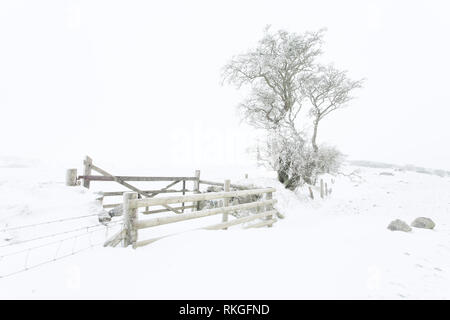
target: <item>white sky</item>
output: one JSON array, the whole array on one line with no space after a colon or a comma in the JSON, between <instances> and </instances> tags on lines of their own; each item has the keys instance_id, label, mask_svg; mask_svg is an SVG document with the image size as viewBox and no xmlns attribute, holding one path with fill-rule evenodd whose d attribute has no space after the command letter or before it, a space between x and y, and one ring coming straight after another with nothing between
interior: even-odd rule
<instances>
[{"instance_id":1,"label":"white sky","mask_svg":"<svg viewBox=\"0 0 450 320\"><path fill-rule=\"evenodd\" d=\"M252 142L251 130L239 124L235 107L243 95L234 88L220 85L220 68L234 55L247 50L258 41L266 24L296 32L327 28L324 59L348 71L355 78L367 77L366 86L347 109L330 117L319 130L319 141L335 144L353 159L375 160L403 164L407 163L450 170L450 94L448 78L450 74L449 14L450 5L448 1L209 1L0 1L0 154L49 158L72 165L78 165L87 153L100 163L136 165L147 164L152 167L182 164L198 168L207 164L227 166L244 164L243 151Z\"/></svg>"}]
</instances>

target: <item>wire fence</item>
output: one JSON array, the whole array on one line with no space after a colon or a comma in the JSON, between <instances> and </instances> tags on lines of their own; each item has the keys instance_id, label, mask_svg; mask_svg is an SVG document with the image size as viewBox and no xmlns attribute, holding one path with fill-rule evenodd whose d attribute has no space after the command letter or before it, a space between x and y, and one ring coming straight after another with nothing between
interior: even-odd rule
<instances>
[{"instance_id":1,"label":"wire fence","mask_svg":"<svg viewBox=\"0 0 450 320\"><path fill-rule=\"evenodd\" d=\"M66 221L70 221L77 220L85 218L97 216L98 218L99 216L98 212L97 214L93 214L81 216L65 218L63 219L59 219L31 224L13 227L0 229L0 232L5 232L18 230L28 228L34 227L51 224L64 222Z\"/></svg>"},{"instance_id":2,"label":"wire fence","mask_svg":"<svg viewBox=\"0 0 450 320\"><path fill-rule=\"evenodd\" d=\"M29 266L27 265L28 261L28 254L25 262L24 267L21 269L11 272L0 275L0 279L6 278L38 267L57 261L74 255L76 254L98 246L102 245L103 242L99 242L99 243L72 252L58 257L56 258L51 259ZM1 263L1 258L0 261Z\"/></svg>"},{"instance_id":3,"label":"wire fence","mask_svg":"<svg viewBox=\"0 0 450 320\"><path fill-rule=\"evenodd\" d=\"M99 221L99 223L39 236L11 242L6 244L0 245L0 249L6 250L10 248L22 247L23 245L36 244L36 245L29 247L8 252L0 253L0 279L12 276L25 271L69 257L92 248L102 245L107 238L110 230L123 224L122 220L103 222ZM100 218L100 214L91 214L82 216L60 219L1 229L0 232L16 231L44 225L59 223L81 219L96 216ZM35 252L39 252L38 258L45 256L45 259L36 263L30 263L30 255ZM17 256L17 261L11 263L11 266L6 266L7 259L14 260L13 256ZM100 234L102 231L106 233L98 239L92 239L94 234ZM84 239L85 246L79 248L78 246L80 239ZM60 236L76 233L67 237L59 238ZM11 267L5 272L1 271L4 266L6 268ZM69 246L65 251L61 248L67 245ZM58 240L49 241L45 241L56 238ZM44 248L48 248L46 253ZM44 241L46 243L38 243Z\"/></svg>"},{"instance_id":4,"label":"wire fence","mask_svg":"<svg viewBox=\"0 0 450 320\"><path fill-rule=\"evenodd\" d=\"M61 232L59 232L42 236L37 237L23 240L15 241L17 242L12 242L2 245L0 245L0 248L7 247L14 245L17 245L30 242L58 236L70 233L72 233L84 230L88 231L93 228L103 227L106 225L102 224L95 224L97 225L92 225L78 228ZM122 223L122 221L113 221L115 222L110 222L109 225L113 225L118 223Z\"/></svg>"}]
</instances>

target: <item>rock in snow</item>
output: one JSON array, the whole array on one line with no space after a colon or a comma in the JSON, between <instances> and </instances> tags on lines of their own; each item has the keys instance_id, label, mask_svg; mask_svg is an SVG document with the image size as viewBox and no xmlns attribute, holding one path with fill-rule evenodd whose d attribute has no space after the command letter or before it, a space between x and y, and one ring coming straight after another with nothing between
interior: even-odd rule
<instances>
[{"instance_id":1,"label":"rock in snow","mask_svg":"<svg viewBox=\"0 0 450 320\"><path fill-rule=\"evenodd\" d=\"M429 218L423 217L418 217L413 221L411 225L414 227L419 228L432 229L435 227L435 223Z\"/></svg>"},{"instance_id":2,"label":"rock in snow","mask_svg":"<svg viewBox=\"0 0 450 320\"><path fill-rule=\"evenodd\" d=\"M388 225L388 229L392 231L400 231L409 232L412 230L407 223L401 220L398 219L393 221Z\"/></svg>"}]
</instances>

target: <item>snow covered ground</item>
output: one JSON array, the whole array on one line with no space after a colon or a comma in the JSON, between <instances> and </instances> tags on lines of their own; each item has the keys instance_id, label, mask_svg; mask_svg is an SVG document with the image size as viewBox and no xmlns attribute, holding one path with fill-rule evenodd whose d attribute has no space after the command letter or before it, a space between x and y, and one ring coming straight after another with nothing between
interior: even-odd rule
<instances>
[{"instance_id":1,"label":"snow covered ground","mask_svg":"<svg viewBox=\"0 0 450 320\"><path fill-rule=\"evenodd\" d=\"M192 231L165 238L145 247L134 250L130 248L104 248L97 245L115 228L95 227L99 223L94 215L102 210L95 202L95 194L81 187L64 187L64 170L31 166L0 167L0 256L22 250L18 255L0 258L0 276L52 258L67 257L0 279L0 299L35 298L206 299L354 299L409 299L450 298L450 178L426 174L389 170L394 175L379 175L389 169L377 169L348 166L344 169L348 173L358 170L358 174L351 177L340 175L331 184L331 177L325 177L333 191L329 197L323 200L316 194L316 200L309 199L307 190L300 190L295 194L284 189L270 173L250 173L249 181L261 186L276 186L277 209L287 217L270 228L244 230L238 226L225 231ZM418 216L430 217L436 224L435 230L413 229L411 233L393 232L386 228L390 221L398 218L410 223ZM219 215L175 225L186 229L220 221ZM65 219L80 216L88 217L11 231L14 227L58 219ZM87 229L27 243L22 241L42 235L85 228ZM55 246L41 251L27 251L28 247L55 241ZM156 228L139 234L145 239L159 232ZM229 178L218 173L214 180Z\"/></svg>"}]
</instances>

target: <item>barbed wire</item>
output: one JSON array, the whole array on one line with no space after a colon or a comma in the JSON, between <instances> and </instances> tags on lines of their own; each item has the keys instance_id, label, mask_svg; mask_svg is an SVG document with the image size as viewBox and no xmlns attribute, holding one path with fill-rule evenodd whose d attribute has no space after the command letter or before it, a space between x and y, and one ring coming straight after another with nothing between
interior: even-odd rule
<instances>
[{"instance_id":1,"label":"barbed wire","mask_svg":"<svg viewBox=\"0 0 450 320\"><path fill-rule=\"evenodd\" d=\"M22 241L13 242L2 245L0 245L0 248L8 247L13 245L17 245L33 241L35 241L58 236L70 233L81 231L86 229L88 231L93 228L100 227L104 227L105 225L100 223L95 225L87 226L74 229L56 233L46 235L29 239L21 240ZM123 223L122 222L122 221L114 221L107 224L112 225Z\"/></svg>"},{"instance_id":2,"label":"barbed wire","mask_svg":"<svg viewBox=\"0 0 450 320\"><path fill-rule=\"evenodd\" d=\"M24 264L23 268L15 271L0 275L0 279L9 277L38 267L47 264L69 257L84 251L104 244L105 239L98 243L92 244L91 237L93 233L98 232L103 230L92 230L94 231L89 231L82 234L78 234L73 236L62 239L57 240L52 242L37 246L6 254L0 256L0 262L2 262L4 258L9 256L16 255L20 253L26 253ZM40 263L35 264L31 266L28 266L29 257L31 252L40 248L60 243L56 250L52 258ZM74 240L72 247L71 253L70 253L57 257L63 243L72 239ZM89 236L89 246L78 250L75 250L76 243L77 239L87 235ZM111 226L109 225L103 225L107 231ZM116 224L113 226L120 226L120 224Z\"/></svg>"},{"instance_id":3,"label":"barbed wire","mask_svg":"<svg viewBox=\"0 0 450 320\"><path fill-rule=\"evenodd\" d=\"M81 237L86 235L95 233L96 232L103 231L102 229L98 229L98 230L89 231L85 233L72 236L50 242L40 245L28 248L23 249L21 250L8 253L1 255L0 256L0 262L5 257L15 255L29 251L60 243L61 244L66 241L72 239ZM103 226L108 230L112 226L108 225ZM112 227L116 226L120 226L120 224L114 224Z\"/></svg>"},{"instance_id":4,"label":"barbed wire","mask_svg":"<svg viewBox=\"0 0 450 320\"><path fill-rule=\"evenodd\" d=\"M41 266L47 264L72 256L86 250L99 246L103 243L103 241L96 244L80 249L76 251L72 251L71 253L45 261L31 266L27 266L26 264L28 261L28 257L27 255L27 260L25 262L25 267L19 270L2 275L0 275L0 279L6 278L15 275Z\"/></svg>"},{"instance_id":5,"label":"barbed wire","mask_svg":"<svg viewBox=\"0 0 450 320\"><path fill-rule=\"evenodd\" d=\"M0 229L0 232L5 232L10 231L27 228L35 227L37 226L49 224L56 223L73 220L81 219L95 216L100 217L99 213L95 214L87 215L82 216L60 219L48 221L32 224L19 226L7 228Z\"/></svg>"}]
</instances>

